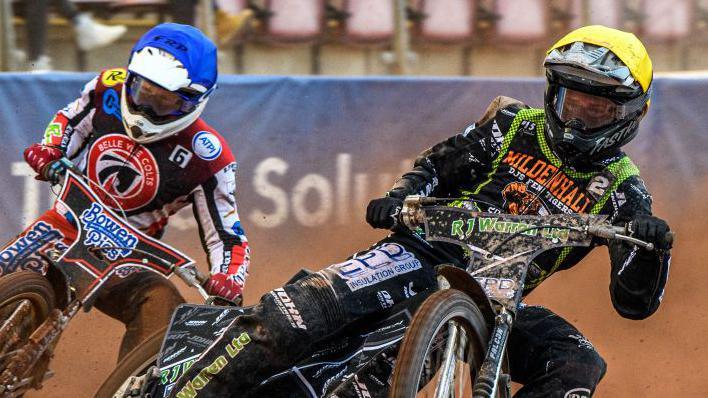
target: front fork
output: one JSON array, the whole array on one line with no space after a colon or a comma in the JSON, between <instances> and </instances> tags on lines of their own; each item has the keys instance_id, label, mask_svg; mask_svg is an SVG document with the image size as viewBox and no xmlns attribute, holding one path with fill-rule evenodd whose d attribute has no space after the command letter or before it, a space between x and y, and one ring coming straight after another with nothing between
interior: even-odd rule
<instances>
[{"instance_id":1,"label":"front fork","mask_svg":"<svg viewBox=\"0 0 708 398\"><path fill-rule=\"evenodd\" d=\"M507 374L502 374L502 364L505 359L505 354L509 336L513 321L511 314L502 306L500 313L495 316L495 324L485 358L479 372L473 391L473 398L495 398L499 388L500 392L500 397L511 397L510 382L510 376Z\"/></svg>"}]
</instances>

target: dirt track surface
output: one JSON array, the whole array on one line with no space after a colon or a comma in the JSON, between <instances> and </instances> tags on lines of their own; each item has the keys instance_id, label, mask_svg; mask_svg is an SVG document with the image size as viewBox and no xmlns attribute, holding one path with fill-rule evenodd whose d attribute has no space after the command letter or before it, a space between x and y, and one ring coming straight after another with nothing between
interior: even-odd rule
<instances>
[{"instance_id":1,"label":"dirt track surface","mask_svg":"<svg viewBox=\"0 0 708 398\"><path fill-rule=\"evenodd\" d=\"M666 215L678 235L667 290L660 310L646 321L632 321L621 318L613 309L608 292L609 280L609 262L606 249L600 247L572 270L556 274L535 291L526 301L548 307L571 322L591 340L608 364L608 372L596 392L596 397L705 397L708 390L708 349L703 341L708 334L708 289L704 286L708 277L708 267L704 264L708 239L705 235L706 207L701 200L694 200L698 205L682 207L681 213L690 216ZM48 381L42 390L26 394L28 398L51 397L90 397L114 366L123 329L122 325L97 311L78 315L65 332L59 345L52 366L57 375ZM253 266L246 293L247 305L256 302L260 295L284 282L300 267L315 269L340 261L353 252L365 248L382 235L362 226L326 236L312 236L296 238L287 244L277 241L274 233L248 236L254 249ZM203 263L204 259L195 236L186 240L192 242L187 252ZM200 302L197 295L181 286L184 294L191 302ZM277 244L283 249L279 253L259 251L260 247L272 247ZM173 237L170 241L178 247L185 248L188 244ZM668 213L658 206L658 214L679 214L679 210L673 209ZM323 242L319 248L312 242ZM663 203L658 197L655 203Z\"/></svg>"}]
</instances>

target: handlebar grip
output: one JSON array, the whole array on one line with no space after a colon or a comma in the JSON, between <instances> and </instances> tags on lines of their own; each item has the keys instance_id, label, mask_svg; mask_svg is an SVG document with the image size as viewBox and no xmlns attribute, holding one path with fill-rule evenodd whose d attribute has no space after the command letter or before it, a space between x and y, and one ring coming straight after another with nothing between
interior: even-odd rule
<instances>
[{"instance_id":1,"label":"handlebar grip","mask_svg":"<svg viewBox=\"0 0 708 398\"><path fill-rule=\"evenodd\" d=\"M173 267L173 272L184 281L187 285L192 287L196 289L205 300L210 296L203 286L205 282L208 278L197 269L196 266L190 266L188 267Z\"/></svg>"},{"instance_id":2,"label":"handlebar grip","mask_svg":"<svg viewBox=\"0 0 708 398\"><path fill-rule=\"evenodd\" d=\"M423 214L419 211L421 206L438 204L441 200L440 198L417 195L407 195L403 201L403 204L399 212L395 216L396 222L391 230L396 232L398 227L406 230L410 229L412 224L423 223Z\"/></svg>"},{"instance_id":3,"label":"handlebar grip","mask_svg":"<svg viewBox=\"0 0 708 398\"><path fill-rule=\"evenodd\" d=\"M194 276L199 283L199 284L203 286L204 285L209 281L209 275L201 272L195 266L194 271Z\"/></svg>"},{"instance_id":4,"label":"handlebar grip","mask_svg":"<svg viewBox=\"0 0 708 398\"><path fill-rule=\"evenodd\" d=\"M665 241L670 245L668 246L673 246L674 239L675 237L675 233L672 231L667 231L665 235Z\"/></svg>"},{"instance_id":5,"label":"handlebar grip","mask_svg":"<svg viewBox=\"0 0 708 398\"><path fill-rule=\"evenodd\" d=\"M667 231L664 237L664 241L671 247L672 246L674 242L675 234L673 231ZM618 233L625 234L623 235L631 236L631 233L629 232L629 228L626 226L621 229L624 231L622 232L618 231ZM620 228L622 227L614 227L616 228Z\"/></svg>"},{"instance_id":6,"label":"handlebar grip","mask_svg":"<svg viewBox=\"0 0 708 398\"><path fill-rule=\"evenodd\" d=\"M627 226L612 226L608 227L598 226L590 226L587 231L593 235L603 238L612 239L618 239L636 244L643 247L648 250L654 250L654 245L651 243L642 241L631 236ZM670 247L673 243L675 235L673 231L668 231L665 236L665 240Z\"/></svg>"},{"instance_id":7,"label":"handlebar grip","mask_svg":"<svg viewBox=\"0 0 708 398\"><path fill-rule=\"evenodd\" d=\"M81 172L71 161L66 158L61 158L47 164L42 170L42 175L46 180L51 182L54 184L59 183L61 178L67 170L71 170L76 173L81 174Z\"/></svg>"},{"instance_id":8,"label":"handlebar grip","mask_svg":"<svg viewBox=\"0 0 708 398\"><path fill-rule=\"evenodd\" d=\"M189 285L202 285L208 281L209 277L200 272L195 266L189 266L187 267L176 267L172 270Z\"/></svg>"}]
</instances>

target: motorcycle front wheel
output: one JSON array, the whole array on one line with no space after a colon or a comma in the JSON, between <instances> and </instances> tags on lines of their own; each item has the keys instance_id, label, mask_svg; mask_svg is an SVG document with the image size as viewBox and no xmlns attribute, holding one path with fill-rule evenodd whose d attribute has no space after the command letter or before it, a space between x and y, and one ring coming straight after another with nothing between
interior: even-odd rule
<instances>
[{"instance_id":1,"label":"motorcycle front wheel","mask_svg":"<svg viewBox=\"0 0 708 398\"><path fill-rule=\"evenodd\" d=\"M156 365L161 346L167 330L167 325L161 329L157 331L138 345L125 356L107 378L95 394L94 398L109 398L113 397L120 391L124 390L131 378L145 375L149 368Z\"/></svg>"},{"instance_id":2,"label":"motorcycle front wheel","mask_svg":"<svg viewBox=\"0 0 708 398\"><path fill-rule=\"evenodd\" d=\"M21 348L27 343L30 336L44 321L55 307L55 293L49 281L43 275L30 271L19 271L0 277L0 374L2 374L13 356L12 352ZM18 379L12 386L26 388L28 384L37 385L43 380L44 376L43 371L37 376L40 380L32 380L32 374L15 375ZM47 370L45 365L41 370Z\"/></svg>"},{"instance_id":3,"label":"motorcycle front wheel","mask_svg":"<svg viewBox=\"0 0 708 398\"><path fill-rule=\"evenodd\" d=\"M485 356L489 339L489 328L478 306L463 292L453 289L437 291L426 299L418 309L407 330L397 356L389 397L394 398L429 397L471 397L475 380Z\"/></svg>"}]
</instances>

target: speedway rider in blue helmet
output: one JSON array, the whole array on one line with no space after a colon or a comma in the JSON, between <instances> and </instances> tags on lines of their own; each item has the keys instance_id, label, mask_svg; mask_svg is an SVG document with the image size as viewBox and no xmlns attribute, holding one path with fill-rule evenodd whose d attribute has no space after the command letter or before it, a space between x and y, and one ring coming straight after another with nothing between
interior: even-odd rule
<instances>
[{"instance_id":1,"label":"speedway rider in blue helmet","mask_svg":"<svg viewBox=\"0 0 708 398\"><path fill-rule=\"evenodd\" d=\"M235 159L224 138L199 118L216 86L217 74L216 46L195 27L171 23L156 25L142 36L132 50L128 67L105 70L85 85L80 97L58 112L48 126L41 142L30 146L24 151L25 161L42 177L47 164L62 157L70 158L93 181L114 197L131 224L154 237L161 237L170 216L191 203L209 263L212 276L205 286L210 293L234 301L239 301L249 266L249 250L246 237L240 223L235 200ZM121 358L146 337L168 322L175 306L184 301L173 285L163 278L151 272L124 271L107 283L95 304L98 309L126 324L127 328L120 350ZM60 207L55 207L39 218L62 234L53 243L55 247L66 247L76 238L76 230Z\"/></svg>"},{"instance_id":2,"label":"speedway rider in blue helmet","mask_svg":"<svg viewBox=\"0 0 708 398\"><path fill-rule=\"evenodd\" d=\"M140 39L133 49L126 82L122 87L123 93L120 103L123 123L128 134L134 141L144 144L151 143L176 134L185 129L198 119L216 86L217 70L214 45L195 28L186 25L164 24L154 28Z\"/></svg>"}]
</instances>

